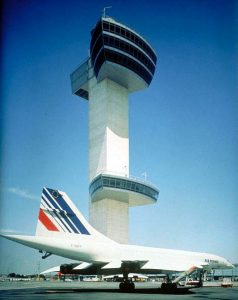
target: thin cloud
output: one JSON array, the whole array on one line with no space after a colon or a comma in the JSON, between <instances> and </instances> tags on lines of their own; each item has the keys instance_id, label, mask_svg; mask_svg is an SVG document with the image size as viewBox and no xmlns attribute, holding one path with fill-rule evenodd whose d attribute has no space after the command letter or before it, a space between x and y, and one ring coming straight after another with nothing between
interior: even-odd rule
<instances>
[{"instance_id":1,"label":"thin cloud","mask_svg":"<svg viewBox=\"0 0 238 300\"><path fill-rule=\"evenodd\" d=\"M26 199L35 200L39 201L39 196L37 196L33 194L32 195L29 191L22 189L20 189L15 187L12 187L5 189L10 193L14 194L18 196Z\"/></svg>"},{"instance_id":2,"label":"thin cloud","mask_svg":"<svg viewBox=\"0 0 238 300\"><path fill-rule=\"evenodd\" d=\"M19 231L18 230L8 229L1 229L0 227L0 234L19 234L23 233Z\"/></svg>"}]
</instances>

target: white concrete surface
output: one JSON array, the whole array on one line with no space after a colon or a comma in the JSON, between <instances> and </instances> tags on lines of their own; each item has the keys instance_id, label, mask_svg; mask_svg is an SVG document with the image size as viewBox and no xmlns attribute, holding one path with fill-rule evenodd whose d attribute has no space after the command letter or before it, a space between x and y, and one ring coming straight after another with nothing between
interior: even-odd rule
<instances>
[{"instance_id":1,"label":"white concrete surface","mask_svg":"<svg viewBox=\"0 0 238 300\"><path fill-rule=\"evenodd\" d=\"M117 174L121 173L128 177L129 171L129 150L128 127L128 94L127 89L108 79L106 79L98 83L94 76L89 83L89 147L89 180L91 181L97 174L108 172ZM107 236L121 243L128 243L128 203L124 203L113 199L104 199L96 202L90 203L90 223L98 230Z\"/></svg>"}]
</instances>

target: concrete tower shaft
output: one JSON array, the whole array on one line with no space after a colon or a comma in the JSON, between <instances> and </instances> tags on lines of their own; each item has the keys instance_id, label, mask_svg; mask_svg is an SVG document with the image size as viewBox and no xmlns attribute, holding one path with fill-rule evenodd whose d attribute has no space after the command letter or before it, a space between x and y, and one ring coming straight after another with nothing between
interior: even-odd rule
<instances>
[{"instance_id":1,"label":"concrete tower shaft","mask_svg":"<svg viewBox=\"0 0 238 300\"><path fill-rule=\"evenodd\" d=\"M129 206L134 206L155 203L159 193L158 189L147 182L136 179L129 176L129 147L128 124L128 94L148 87L153 77L157 58L153 49L146 40L134 31L110 18L101 18L91 32L90 57L78 68L71 75L71 81L73 93L89 101L89 150L90 210L90 223L97 229L109 237L121 243L128 243L128 214Z\"/></svg>"},{"instance_id":2,"label":"concrete tower shaft","mask_svg":"<svg viewBox=\"0 0 238 300\"><path fill-rule=\"evenodd\" d=\"M120 174L127 177L129 173L129 151L128 128L128 92L126 88L107 78L97 84L95 77L89 83L89 134L89 176L90 182L98 175L102 173L109 173Z\"/></svg>"},{"instance_id":3,"label":"concrete tower shaft","mask_svg":"<svg viewBox=\"0 0 238 300\"><path fill-rule=\"evenodd\" d=\"M103 173L110 174L119 174L127 177L129 173L129 151L128 128L128 92L126 88L107 78L98 83L95 77L89 81L89 172L90 183L96 176ZM110 198L104 198L99 201L90 201L90 223L104 234L109 237L113 238L117 237L117 241L123 243L127 242L128 238L128 213L129 203L118 201L117 197L111 195Z\"/></svg>"}]
</instances>

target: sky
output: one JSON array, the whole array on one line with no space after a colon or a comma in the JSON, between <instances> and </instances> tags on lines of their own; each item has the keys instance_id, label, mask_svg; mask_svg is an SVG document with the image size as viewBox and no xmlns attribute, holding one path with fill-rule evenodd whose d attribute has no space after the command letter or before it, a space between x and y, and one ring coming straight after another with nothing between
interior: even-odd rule
<instances>
[{"instance_id":1,"label":"sky","mask_svg":"<svg viewBox=\"0 0 238 300\"><path fill-rule=\"evenodd\" d=\"M64 190L88 219L89 187L88 176L88 102L71 94L70 73L86 59L90 41L90 32L100 17L104 6L113 6L107 12L109 16L133 29L146 38L157 52L158 60L155 75L149 88L129 95L130 175L141 177L146 171L148 180L159 188L160 193L157 204L131 208L129 215L130 244L214 253L225 257L234 263L238 263L238 148L237 31L237 1L213 0L128 1L34 0L5 0L2 15L1 142L1 181L0 226L1 232L35 234L42 186ZM54 256L43 260L37 251L0 238L0 273L32 274L68 261Z\"/></svg>"}]
</instances>

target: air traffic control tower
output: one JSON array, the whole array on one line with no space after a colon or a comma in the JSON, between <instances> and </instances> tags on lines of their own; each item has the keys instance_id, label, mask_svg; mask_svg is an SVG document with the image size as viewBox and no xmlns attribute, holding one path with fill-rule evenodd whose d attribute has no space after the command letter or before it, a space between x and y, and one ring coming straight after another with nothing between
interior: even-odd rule
<instances>
[{"instance_id":1,"label":"air traffic control tower","mask_svg":"<svg viewBox=\"0 0 238 300\"><path fill-rule=\"evenodd\" d=\"M77 68L71 75L72 93L88 101L89 107L89 178L90 184L89 188L90 194L90 223L98 230L107 236L121 243L128 243L128 210L130 206L144 205L157 202L159 192L157 188L145 181L129 177L129 148L128 125L128 94L149 87L154 74L156 63L156 53L146 40L133 30L111 18L102 17L91 32L90 54L88 59Z\"/></svg>"}]
</instances>

